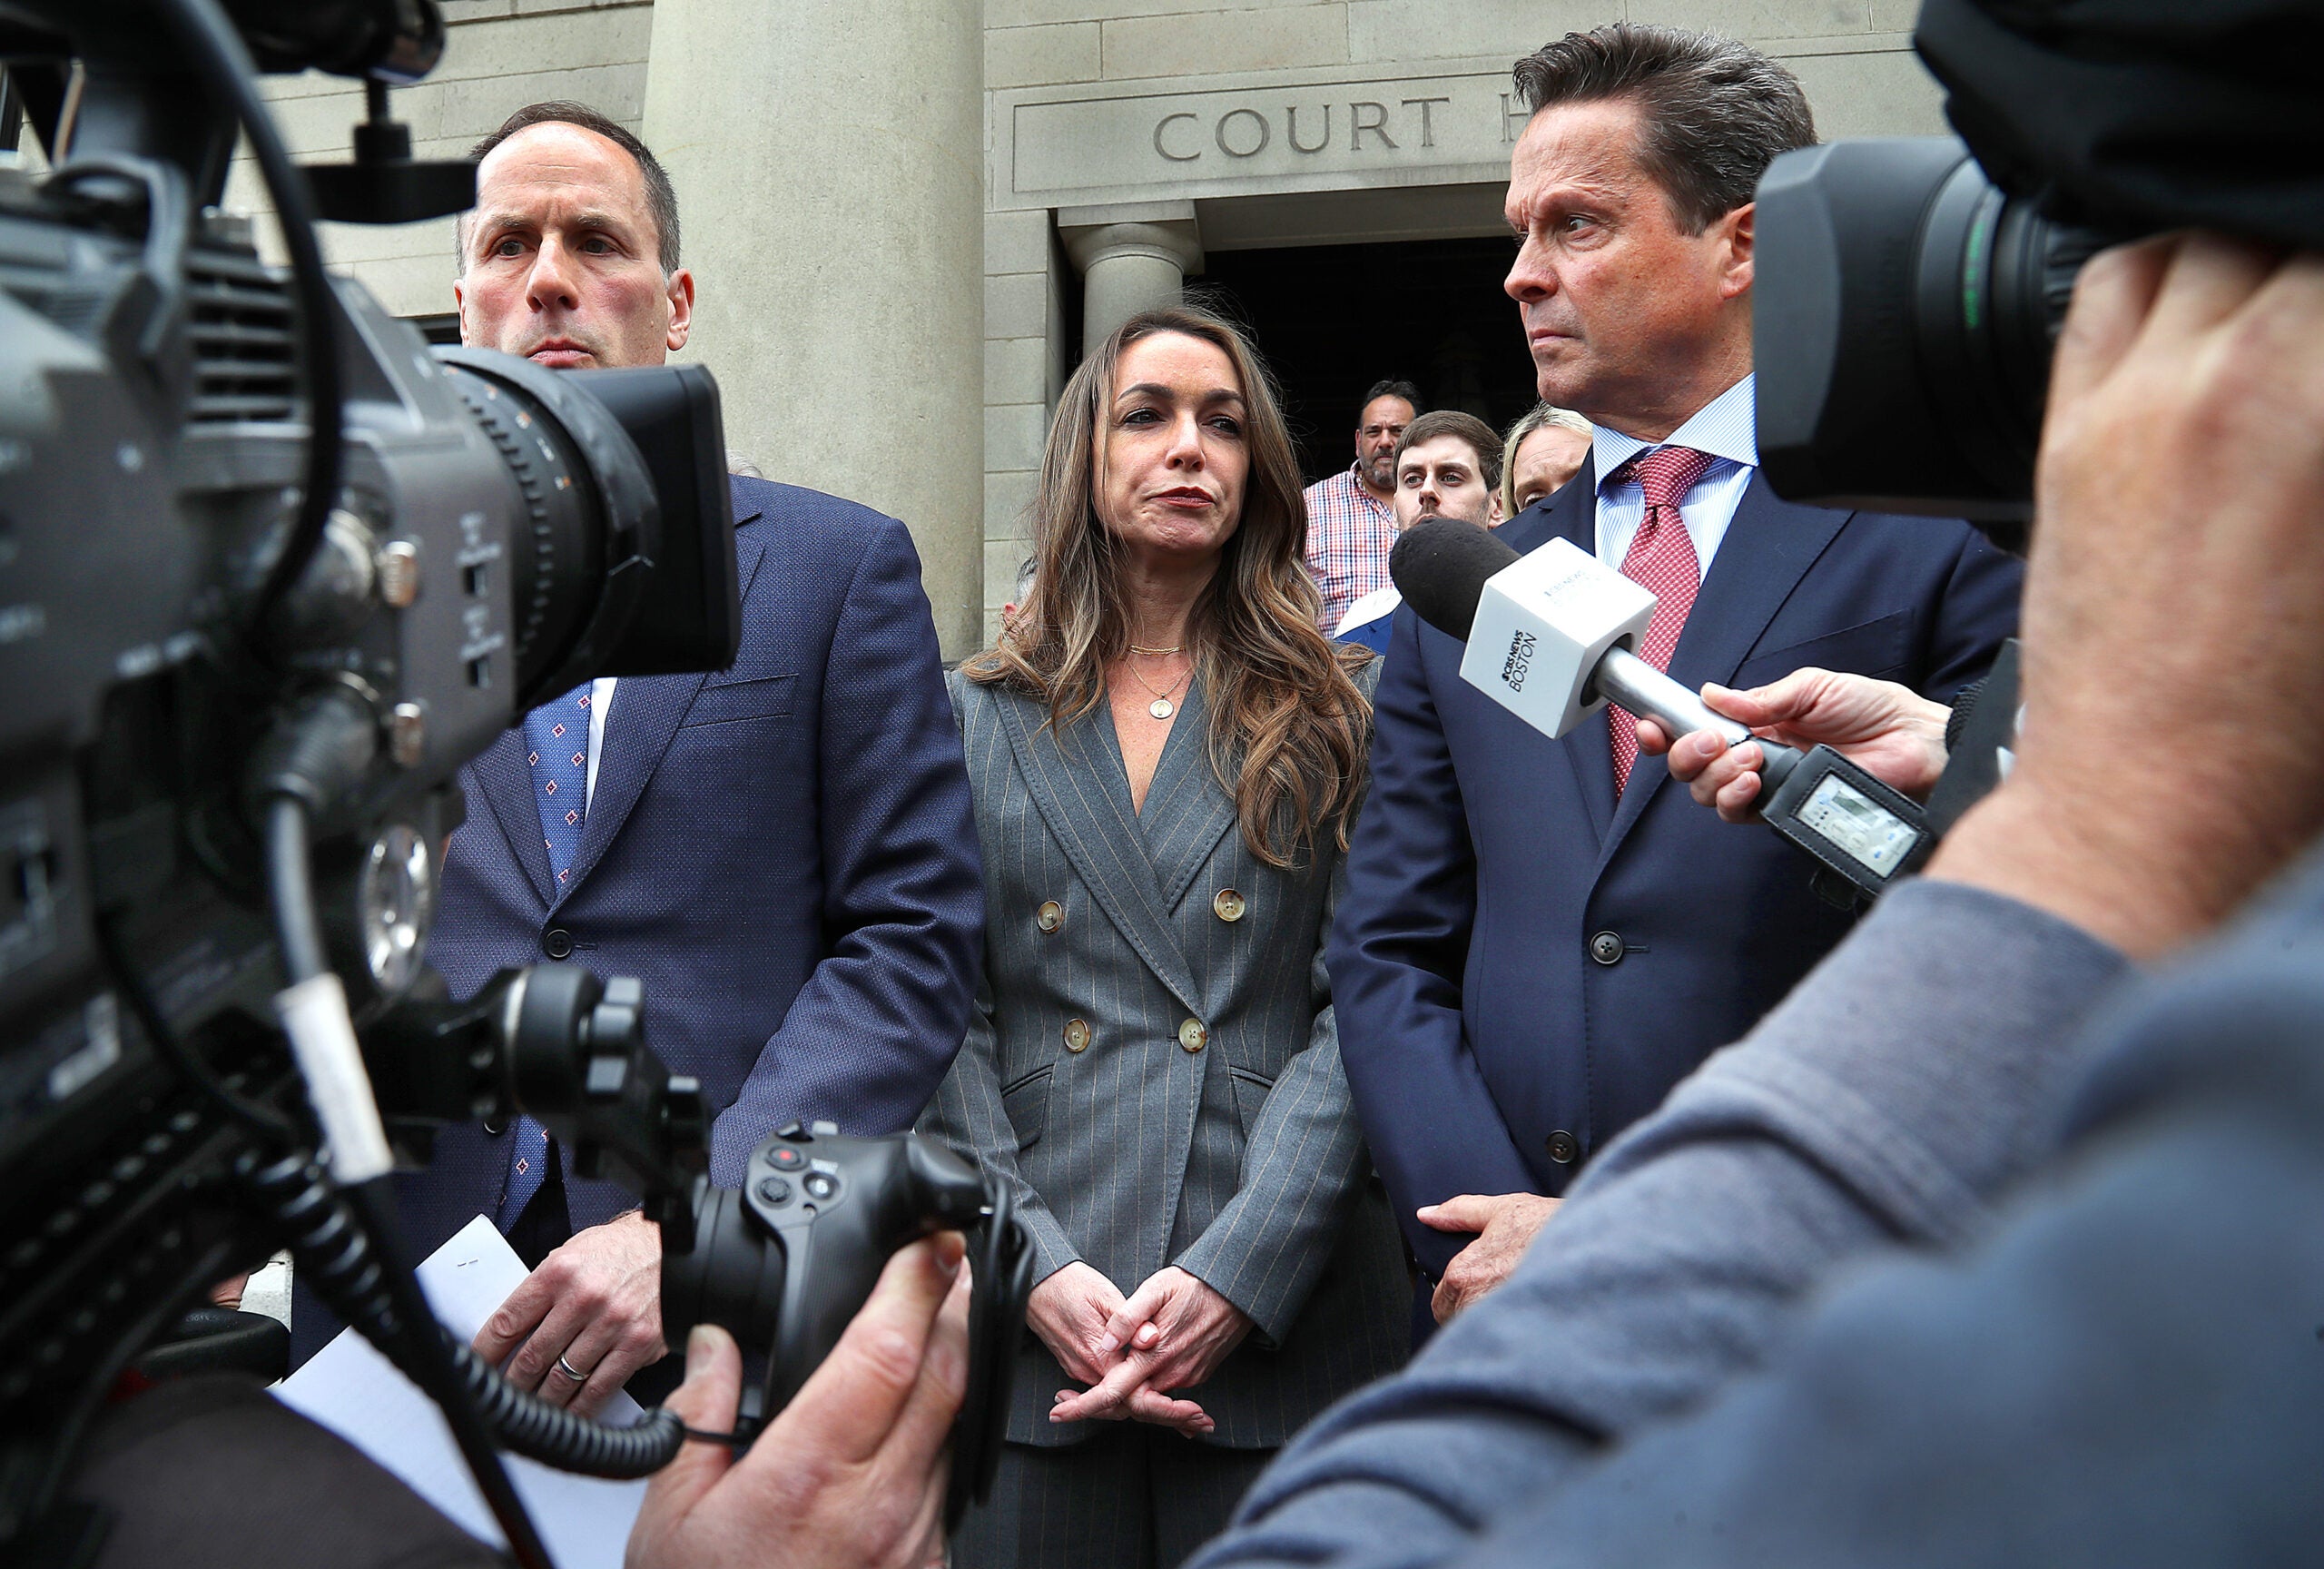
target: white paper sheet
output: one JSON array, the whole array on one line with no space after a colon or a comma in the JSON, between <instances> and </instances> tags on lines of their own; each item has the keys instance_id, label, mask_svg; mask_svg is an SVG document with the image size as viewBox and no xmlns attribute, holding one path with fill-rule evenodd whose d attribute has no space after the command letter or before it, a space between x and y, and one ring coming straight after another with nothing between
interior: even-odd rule
<instances>
[{"instance_id":1,"label":"white paper sheet","mask_svg":"<svg viewBox=\"0 0 2324 1569\"><path fill-rule=\"evenodd\" d=\"M272 1392L287 1405L354 1444L468 1532L497 1548L506 1545L436 1406L357 1333L347 1330ZM575 1476L511 1456L507 1462L513 1483L559 1569L617 1569L646 1485ZM527 1271L488 1218L480 1215L417 1268L418 1278L441 1321L460 1340L468 1339L524 1278ZM616 1426L636 1420L640 1409L627 1395L617 1392L600 1417Z\"/></svg>"}]
</instances>

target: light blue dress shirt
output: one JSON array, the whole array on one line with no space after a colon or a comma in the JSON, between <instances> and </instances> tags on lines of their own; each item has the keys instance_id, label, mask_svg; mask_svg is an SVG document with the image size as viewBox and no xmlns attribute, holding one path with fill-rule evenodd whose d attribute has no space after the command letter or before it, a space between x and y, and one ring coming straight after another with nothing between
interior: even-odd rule
<instances>
[{"instance_id":1,"label":"light blue dress shirt","mask_svg":"<svg viewBox=\"0 0 2324 1569\"><path fill-rule=\"evenodd\" d=\"M1681 501L1680 508L1704 577L1758 467L1755 420L1755 375L1748 374L1690 417L1660 445L1676 445L1707 452L1714 459ZM1596 524L1597 554L1600 561L1619 570L1644 516L1642 489L1635 479L1610 486L1605 479L1635 455L1656 445L1593 423L1593 464L1598 481Z\"/></svg>"}]
</instances>

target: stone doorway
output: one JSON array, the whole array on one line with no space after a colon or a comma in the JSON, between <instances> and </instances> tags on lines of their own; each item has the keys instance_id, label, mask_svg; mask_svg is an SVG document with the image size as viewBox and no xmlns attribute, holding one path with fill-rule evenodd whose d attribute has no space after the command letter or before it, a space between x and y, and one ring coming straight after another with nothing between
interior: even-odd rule
<instances>
[{"instance_id":1,"label":"stone doorway","mask_svg":"<svg viewBox=\"0 0 2324 1569\"><path fill-rule=\"evenodd\" d=\"M1430 408L1465 409L1503 431L1535 403L1533 374L1514 304L1500 289L1515 251L1511 239L1492 237L1209 252L1203 276L1188 281L1189 296L1210 300L1246 324L1282 386L1305 477L1310 482L1349 464L1358 401L1371 382L1393 374L1416 382Z\"/></svg>"}]
</instances>

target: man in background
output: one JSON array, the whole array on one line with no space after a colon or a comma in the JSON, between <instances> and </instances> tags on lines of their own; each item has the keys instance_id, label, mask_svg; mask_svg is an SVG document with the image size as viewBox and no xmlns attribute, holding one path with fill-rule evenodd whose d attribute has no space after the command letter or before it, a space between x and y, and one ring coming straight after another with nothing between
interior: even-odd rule
<instances>
[{"instance_id":1,"label":"man in background","mask_svg":"<svg viewBox=\"0 0 2324 1569\"><path fill-rule=\"evenodd\" d=\"M1417 417L1407 428L1394 452L1395 489L1393 505L1394 533L1400 535L1423 517L1439 515L1492 528L1502 521L1502 449L1496 432L1482 419L1460 410L1438 410ZM1393 582L1354 601L1334 633L1337 640L1356 642L1384 654L1393 614L1403 601Z\"/></svg>"},{"instance_id":2,"label":"man in background","mask_svg":"<svg viewBox=\"0 0 2324 1569\"><path fill-rule=\"evenodd\" d=\"M547 701L462 771L467 821L451 839L429 956L457 997L470 994L502 968L555 960L643 981L648 1040L673 1071L699 1077L713 1114L710 1179L733 1187L754 1147L783 1122L825 1119L857 1135L909 1129L963 1037L982 938L981 877L964 768L916 555L902 524L851 502L740 476L731 479L743 616L739 657L722 674L602 678ZM675 194L654 155L619 123L581 104L551 102L521 109L478 147L478 205L461 220L458 299L463 341L568 370L659 364L688 340L695 281L680 265ZM479 1213L491 1216L534 1272L478 1334L478 1350L550 1402L594 1411L639 1367L661 1357L658 1232L615 1184L574 1179L567 1152L521 1116L505 1126L446 1130L426 1170L399 1179L410 1243L424 1257ZM293 1317L301 1353L319 1347L329 1317L303 1299Z\"/></svg>"},{"instance_id":3,"label":"man in background","mask_svg":"<svg viewBox=\"0 0 2324 1569\"><path fill-rule=\"evenodd\" d=\"M1351 468L1308 487L1305 493L1309 521L1305 558L1324 600L1318 625L1327 632L1336 627L1354 601L1388 584L1387 554L1393 542L1394 455L1404 431L1420 411L1419 390L1407 380L1390 379L1377 381L1365 395L1355 435L1355 459Z\"/></svg>"},{"instance_id":4,"label":"man in background","mask_svg":"<svg viewBox=\"0 0 2324 1569\"><path fill-rule=\"evenodd\" d=\"M1667 784L1663 761L1640 755L1632 716L1610 708L1553 742L1460 679L1462 644L1418 622L1400 610L1376 700L1372 794L1355 833L1329 960L1342 1052L1374 1158L1432 1289L1426 1306L1439 1321L1503 1279L1574 1173L1716 1048L1739 1037L1846 933L1851 920L1811 890L1809 862L1776 834L1739 835ZM1815 141L1808 104L1788 71L1742 44L1698 33L1619 24L1566 36L1517 64L1515 80L1532 116L1514 149L1506 212L1521 245L1505 289L1520 306L1541 397L1593 422L1591 458L1575 480L1500 530L1520 553L1561 537L1654 590L1659 602L1639 654L1687 686L1751 686L1807 665L1897 680L1941 702L1983 674L2014 626L2022 569L1965 523L1792 506L1758 475L1751 352L1755 183L1775 155Z\"/></svg>"}]
</instances>

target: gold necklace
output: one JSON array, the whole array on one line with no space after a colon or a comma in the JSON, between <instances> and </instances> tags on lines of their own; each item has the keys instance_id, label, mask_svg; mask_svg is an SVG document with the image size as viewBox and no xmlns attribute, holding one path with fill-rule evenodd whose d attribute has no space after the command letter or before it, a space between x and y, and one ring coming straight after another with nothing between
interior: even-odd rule
<instances>
[{"instance_id":1,"label":"gold necklace","mask_svg":"<svg viewBox=\"0 0 2324 1569\"><path fill-rule=\"evenodd\" d=\"M1154 700L1148 706L1148 713L1157 720L1167 720L1176 711L1170 697L1191 674L1191 662L1187 670L1172 682L1167 689L1158 691L1151 686L1135 666L1128 666L1135 680L1153 696Z\"/></svg>"},{"instance_id":2,"label":"gold necklace","mask_svg":"<svg viewBox=\"0 0 2324 1569\"><path fill-rule=\"evenodd\" d=\"M1168 648L1151 648L1131 644L1128 647L1130 652L1153 656L1165 656L1183 652L1183 646L1174 646Z\"/></svg>"}]
</instances>

